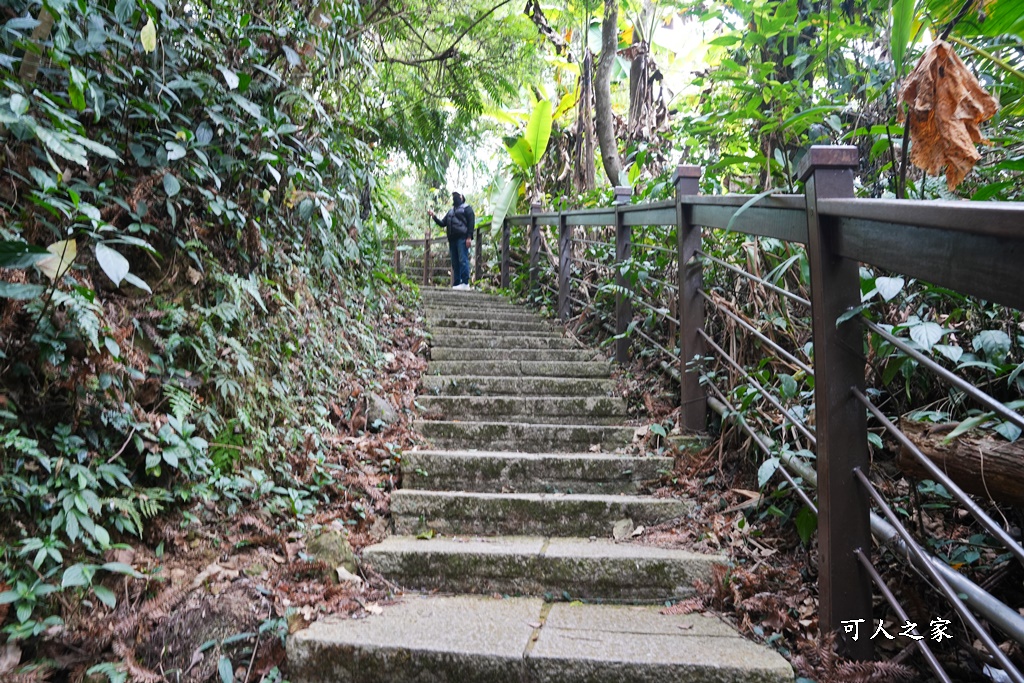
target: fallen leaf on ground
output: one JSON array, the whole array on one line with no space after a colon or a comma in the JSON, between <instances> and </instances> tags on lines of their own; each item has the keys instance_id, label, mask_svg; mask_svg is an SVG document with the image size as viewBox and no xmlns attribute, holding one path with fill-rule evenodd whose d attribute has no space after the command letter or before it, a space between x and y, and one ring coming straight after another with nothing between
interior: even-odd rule
<instances>
[{"instance_id":1,"label":"fallen leaf on ground","mask_svg":"<svg viewBox=\"0 0 1024 683\"><path fill-rule=\"evenodd\" d=\"M364 582L361 577L350 572L343 566L338 566L336 570L338 577L340 583L353 583L360 585Z\"/></svg>"},{"instance_id":2,"label":"fallen leaf on ground","mask_svg":"<svg viewBox=\"0 0 1024 683\"><path fill-rule=\"evenodd\" d=\"M974 143L991 144L981 135L979 124L991 118L998 109L998 101L986 92L947 42L938 40L930 45L905 83L900 99L909 106L908 126L912 143L910 161L930 174L938 174L945 166L948 189L953 190L971 170L980 157Z\"/></svg>"}]
</instances>

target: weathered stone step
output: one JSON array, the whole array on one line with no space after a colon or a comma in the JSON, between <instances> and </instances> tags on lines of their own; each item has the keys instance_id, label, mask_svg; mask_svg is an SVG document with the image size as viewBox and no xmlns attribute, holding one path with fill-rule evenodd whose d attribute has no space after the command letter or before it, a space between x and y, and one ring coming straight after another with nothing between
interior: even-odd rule
<instances>
[{"instance_id":1,"label":"weathered stone step","mask_svg":"<svg viewBox=\"0 0 1024 683\"><path fill-rule=\"evenodd\" d=\"M515 348L497 349L465 348L457 346L443 346L433 345L431 349L431 360L440 361L454 360L458 361L481 360L537 361L588 362L593 361L607 363L606 359L595 352L576 349L527 349Z\"/></svg>"},{"instance_id":2,"label":"weathered stone step","mask_svg":"<svg viewBox=\"0 0 1024 683\"><path fill-rule=\"evenodd\" d=\"M537 315L520 311L474 311L453 309L442 311L424 311L428 327L446 326L459 327L471 326L476 322L514 322L534 324L545 324L544 319Z\"/></svg>"},{"instance_id":3,"label":"weathered stone step","mask_svg":"<svg viewBox=\"0 0 1024 683\"><path fill-rule=\"evenodd\" d=\"M515 332L526 331L539 331L550 332L555 330L552 326L542 321L527 322L517 321L506 321L498 319L456 319L446 318L433 321L428 327L433 331L442 328L469 329L495 331L511 331Z\"/></svg>"},{"instance_id":4,"label":"weathered stone step","mask_svg":"<svg viewBox=\"0 0 1024 683\"><path fill-rule=\"evenodd\" d=\"M493 349L561 349L580 350L580 346L569 338L560 336L525 336L513 334L486 334L466 335L459 332L448 333L438 330L431 335L431 342L434 347L480 348Z\"/></svg>"},{"instance_id":5,"label":"weathered stone step","mask_svg":"<svg viewBox=\"0 0 1024 683\"><path fill-rule=\"evenodd\" d=\"M513 304L507 301L475 301L470 298L474 290L452 290L451 299L447 301L423 301L423 311L429 313L452 311L469 311L479 313L492 311L505 312L515 312L527 314L537 314L519 305Z\"/></svg>"},{"instance_id":6,"label":"weathered stone step","mask_svg":"<svg viewBox=\"0 0 1024 683\"><path fill-rule=\"evenodd\" d=\"M391 509L397 534L415 535L427 529L446 535L511 535L516 534L570 537L611 537L614 524L621 519L631 519L635 524L648 526L685 516L690 506L683 500L624 495L582 494L545 494L527 493L511 494L413 490L399 489L391 494Z\"/></svg>"},{"instance_id":7,"label":"weathered stone step","mask_svg":"<svg viewBox=\"0 0 1024 683\"><path fill-rule=\"evenodd\" d=\"M383 575L405 588L456 593L531 595L553 599L660 602L692 596L694 580L710 581L712 564L725 562L725 558L639 544L621 543L606 539L524 537L437 538L426 541L410 536L393 536L363 550L362 558Z\"/></svg>"},{"instance_id":8,"label":"weathered stone step","mask_svg":"<svg viewBox=\"0 0 1024 683\"><path fill-rule=\"evenodd\" d=\"M380 683L603 683L662 683L668 681L705 681L711 683L793 683L793 669L780 654L741 638L732 627L709 615L663 615L660 607L570 604L547 605L539 598L498 599L473 596L408 596L401 603L385 606L381 615L363 619L330 616L289 637L287 644L288 676L293 683Z\"/></svg>"},{"instance_id":9,"label":"weathered stone step","mask_svg":"<svg viewBox=\"0 0 1024 683\"><path fill-rule=\"evenodd\" d=\"M431 442L435 449L474 449L478 450L543 453L548 452L588 452L591 448L598 447L606 453L628 445L632 440L636 429L626 426L607 426L582 424L562 425L503 422L468 422L416 420L413 427Z\"/></svg>"},{"instance_id":10,"label":"weathered stone step","mask_svg":"<svg viewBox=\"0 0 1024 683\"><path fill-rule=\"evenodd\" d=\"M608 378L611 374L611 365L605 362L547 361L478 361L474 360L460 361L430 361L425 372L430 375L449 375L459 373L465 373L480 376L510 376Z\"/></svg>"},{"instance_id":11,"label":"weathered stone step","mask_svg":"<svg viewBox=\"0 0 1024 683\"><path fill-rule=\"evenodd\" d=\"M425 304L444 303L461 300L484 304L488 303L509 304L509 299L503 296L474 290L454 291L449 288L439 287L429 287L421 290L421 295Z\"/></svg>"},{"instance_id":12,"label":"weathered stone step","mask_svg":"<svg viewBox=\"0 0 1024 683\"><path fill-rule=\"evenodd\" d=\"M559 396L607 396L614 395L617 385L612 379L521 376L479 376L460 374L458 375L422 375L420 385L424 395L536 395Z\"/></svg>"},{"instance_id":13,"label":"weathered stone step","mask_svg":"<svg viewBox=\"0 0 1024 683\"><path fill-rule=\"evenodd\" d=\"M654 481L674 468L674 459L668 457L581 453L540 453L536 454L470 451L407 451L402 456L402 487L406 489L502 492L636 494L644 482Z\"/></svg>"},{"instance_id":14,"label":"weathered stone step","mask_svg":"<svg viewBox=\"0 0 1024 683\"><path fill-rule=\"evenodd\" d=\"M499 396L467 396L421 397L418 401L423 410L422 418L455 421L487 421L574 424L622 424L626 415L626 404L620 397L599 397Z\"/></svg>"},{"instance_id":15,"label":"weathered stone step","mask_svg":"<svg viewBox=\"0 0 1024 683\"><path fill-rule=\"evenodd\" d=\"M428 330L432 337L443 338L468 339L472 338L487 339L499 337L512 337L523 338L528 337L566 339L562 333L551 326L547 326L541 329L534 329L524 330L520 329L508 330L499 330L449 327L445 326L435 326Z\"/></svg>"}]
</instances>

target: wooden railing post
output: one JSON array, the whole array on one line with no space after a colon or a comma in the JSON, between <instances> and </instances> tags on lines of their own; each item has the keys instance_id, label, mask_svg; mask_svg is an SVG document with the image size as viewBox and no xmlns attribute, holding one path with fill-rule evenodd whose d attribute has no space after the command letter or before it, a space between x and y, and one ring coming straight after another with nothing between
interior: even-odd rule
<instances>
[{"instance_id":1,"label":"wooden railing post","mask_svg":"<svg viewBox=\"0 0 1024 683\"><path fill-rule=\"evenodd\" d=\"M572 261L571 229L567 222L567 215L563 212L559 213L559 241L558 292L558 317L565 323L570 317L570 302L569 298Z\"/></svg>"},{"instance_id":2,"label":"wooden railing post","mask_svg":"<svg viewBox=\"0 0 1024 683\"><path fill-rule=\"evenodd\" d=\"M623 291L629 287L627 279L622 273L621 264L631 258L631 227L624 224L623 215L619 207L628 203L632 192L632 188L619 186L614 189L615 194L614 203L616 207L615 213L616 227L616 283L619 289L616 294L616 335L620 337L616 342L616 349L615 360L620 363L626 363L629 359L630 340L625 335L633 316L632 301Z\"/></svg>"},{"instance_id":3,"label":"wooden railing post","mask_svg":"<svg viewBox=\"0 0 1024 683\"><path fill-rule=\"evenodd\" d=\"M707 407L706 394L700 384L699 369L687 370L687 364L698 356L703 356L705 352L704 340L698 332L704 328L704 302L698 292L703 287L702 274L702 264L696 253L702 246L702 227L693 225L690 220L691 210L684 203L684 197L699 194L700 167L692 165L679 165L674 178L677 207L677 254L678 318L680 322L680 394L683 428L694 431L702 431L706 428Z\"/></svg>"},{"instance_id":4,"label":"wooden railing post","mask_svg":"<svg viewBox=\"0 0 1024 683\"><path fill-rule=\"evenodd\" d=\"M476 231L475 251L474 282L479 282L482 276L482 257L483 251L482 246L484 231L478 228Z\"/></svg>"},{"instance_id":5,"label":"wooden railing post","mask_svg":"<svg viewBox=\"0 0 1024 683\"><path fill-rule=\"evenodd\" d=\"M429 225L428 227L424 241L423 270L423 286L428 286L431 280L432 271L431 258L431 231Z\"/></svg>"},{"instance_id":6,"label":"wooden railing post","mask_svg":"<svg viewBox=\"0 0 1024 683\"><path fill-rule=\"evenodd\" d=\"M538 292L540 284L539 277L540 235L537 215L542 211L542 205L538 202L532 202L530 209L530 224L528 236L529 271L529 283L528 296L532 301Z\"/></svg>"},{"instance_id":7,"label":"wooden railing post","mask_svg":"<svg viewBox=\"0 0 1024 683\"><path fill-rule=\"evenodd\" d=\"M396 241L395 252L395 268L396 274L401 275L402 271L402 256L401 243Z\"/></svg>"},{"instance_id":8,"label":"wooden railing post","mask_svg":"<svg viewBox=\"0 0 1024 683\"><path fill-rule=\"evenodd\" d=\"M500 287L507 289L510 283L510 273L511 259L510 248L511 226L507 216L503 221L502 225L500 275Z\"/></svg>"},{"instance_id":9,"label":"wooden railing post","mask_svg":"<svg viewBox=\"0 0 1024 683\"><path fill-rule=\"evenodd\" d=\"M807 253L810 265L815 383L815 417L817 444L820 628L823 633L836 631L841 654L854 659L871 659L872 641L862 630L855 641L840 622L864 618L863 626L870 627L872 615L872 581L855 556L857 548L869 554L871 549L869 497L855 477L855 468L867 472L869 462L865 410L852 393L853 387L864 391L865 373L862 329L852 320L837 326L839 316L861 303L859 264L838 256L835 222L822 218L817 209L818 198L852 198L854 173L859 163L856 146L812 146L800 164L799 177L805 181L808 233Z\"/></svg>"}]
</instances>

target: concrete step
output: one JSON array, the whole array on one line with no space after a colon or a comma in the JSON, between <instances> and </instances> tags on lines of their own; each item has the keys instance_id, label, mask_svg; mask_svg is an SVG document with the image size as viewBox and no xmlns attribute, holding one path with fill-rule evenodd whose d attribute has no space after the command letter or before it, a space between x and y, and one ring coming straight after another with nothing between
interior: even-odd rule
<instances>
[{"instance_id":1,"label":"concrete step","mask_svg":"<svg viewBox=\"0 0 1024 683\"><path fill-rule=\"evenodd\" d=\"M537 315L520 311L475 311L452 309L447 309L443 311L435 311L429 310L424 312L428 327L437 326L444 326L463 327L470 326L476 322L516 322L536 324L544 324L544 319Z\"/></svg>"},{"instance_id":2,"label":"concrete step","mask_svg":"<svg viewBox=\"0 0 1024 683\"><path fill-rule=\"evenodd\" d=\"M470 374L480 376L510 376L606 378L611 376L612 366L606 362L542 361L478 361L474 360L458 361L445 361L428 362L426 374L437 375Z\"/></svg>"},{"instance_id":3,"label":"concrete step","mask_svg":"<svg viewBox=\"0 0 1024 683\"><path fill-rule=\"evenodd\" d=\"M432 344L430 358L435 361L452 360L459 361L484 360L586 362L594 361L608 363L607 359L596 352L577 349L524 349L514 348L498 349L464 348L460 346L441 346Z\"/></svg>"},{"instance_id":4,"label":"concrete step","mask_svg":"<svg viewBox=\"0 0 1024 683\"><path fill-rule=\"evenodd\" d=\"M461 374L457 375L423 375L420 384L424 395L534 395L557 396L606 396L615 395L616 383L612 379L521 376L479 376Z\"/></svg>"},{"instance_id":5,"label":"concrete step","mask_svg":"<svg viewBox=\"0 0 1024 683\"><path fill-rule=\"evenodd\" d=\"M431 336L431 343L433 347L462 348L511 349L561 349L580 350L581 346L569 338L560 336L530 336L498 333L492 334L480 334L468 335L458 331L450 333L440 330L436 330Z\"/></svg>"},{"instance_id":6,"label":"concrete step","mask_svg":"<svg viewBox=\"0 0 1024 683\"><path fill-rule=\"evenodd\" d=\"M525 537L437 538L427 541L410 536L392 536L380 543L364 549L362 557L379 572L405 588L452 593L531 595L550 599L663 602L667 599L681 599L694 594L694 580L710 581L713 563L725 563L725 558L639 544L621 543L605 539Z\"/></svg>"},{"instance_id":7,"label":"concrete step","mask_svg":"<svg viewBox=\"0 0 1024 683\"><path fill-rule=\"evenodd\" d=\"M432 331L443 328L451 328L460 330L469 329L495 331L509 331L513 332L534 331L553 332L554 328L550 325L541 321L526 322L520 321L506 321L498 319L454 319L446 318L432 321L428 324L428 328Z\"/></svg>"},{"instance_id":8,"label":"concrete step","mask_svg":"<svg viewBox=\"0 0 1024 683\"><path fill-rule=\"evenodd\" d=\"M622 424L627 413L625 401L617 397L588 397L508 396L467 396L421 397L418 401L423 419L457 421L487 421L571 424Z\"/></svg>"},{"instance_id":9,"label":"concrete step","mask_svg":"<svg viewBox=\"0 0 1024 683\"><path fill-rule=\"evenodd\" d=\"M445 303L452 301L465 301L480 304L510 304L509 299L503 296L474 290L451 290L450 288L432 287L421 290L421 296L424 304Z\"/></svg>"},{"instance_id":10,"label":"concrete step","mask_svg":"<svg viewBox=\"0 0 1024 683\"><path fill-rule=\"evenodd\" d=\"M336 616L320 620L287 638L288 678L295 683L380 683L635 683L663 683L669 681L705 681L709 683L792 683L794 676L791 666L780 654L742 638L733 628L713 616L662 614L659 607L571 604L547 604L539 598L495 598L474 596L408 596L396 604L384 606L382 614L361 619Z\"/></svg>"},{"instance_id":11,"label":"concrete step","mask_svg":"<svg viewBox=\"0 0 1024 683\"><path fill-rule=\"evenodd\" d=\"M510 337L517 338L541 338L566 339L561 331L549 326L542 329L534 329L524 330L520 329L506 330L499 330L434 326L428 329L432 339L436 337L447 339L451 338L472 340L477 339L506 338Z\"/></svg>"},{"instance_id":12,"label":"concrete step","mask_svg":"<svg viewBox=\"0 0 1024 683\"><path fill-rule=\"evenodd\" d=\"M442 301L423 301L423 310L427 313L441 313L449 311L466 311L476 313L484 313L493 311L502 312L514 312L537 315L536 313L522 306L505 301L474 301L465 297L473 294L473 290L453 290L450 300Z\"/></svg>"},{"instance_id":13,"label":"concrete step","mask_svg":"<svg viewBox=\"0 0 1024 683\"><path fill-rule=\"evenodd\" d=\"M503 422L465 422L416 420L413 427L430 442L435 449L461 449L539 453L554 452L588 452L597 446L604 452L610 452L630 444L635 431L634 427L580 424L562 425Z\"/></svg>"},{"instance_id":14,"label":"concrete step","mask_svg":"<svg viewBox=\"0 0 1024 683\"><path fill-rule=\"evenodd\" d=\"M688 515L689 503L677 499L622 495L582 494L543 494L527 493L511 494L412 490L400 489L392 492L391 509L397 534L415 535L426 529L445 535L511 535L515 534L611 538L615 522L629 518L634 524L648 526Z\"/></svg>"},{"instance_id":15,"label":"concrete step","mask_svg":"<svg viewBox=\"0 0 1024 683\"><path fill-rule=\"evenodd\" d=\"M531 454L499 452L461 451L407 451L402 456L402 488L410 490L452 490L478 492L637 494L643 482L657 480L663 473L672 471L675 461L669 457L616 455L587 453L549 453Z\"/></svg>"}]
</instances>

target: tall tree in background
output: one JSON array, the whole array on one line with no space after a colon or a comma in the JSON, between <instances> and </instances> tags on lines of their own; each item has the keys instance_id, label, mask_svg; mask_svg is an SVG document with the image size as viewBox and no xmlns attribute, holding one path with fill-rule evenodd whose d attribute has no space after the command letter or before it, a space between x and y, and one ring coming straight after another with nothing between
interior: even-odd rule
<instances>
[{"instance_id":1,"label":"tall tree in background","mask_svg":"<svg viewBox=\"0 0 1024 683\"><path fill-rule=\"evenodd\" d=\"M611 79L617 53L619 36L618 27L618 0L605 0L601 34L602 38L601 49L594 86L596 128L604 169L612 185L617 185L624 166L619 155L612 105Z\"/></svg>"}]
</instances>

